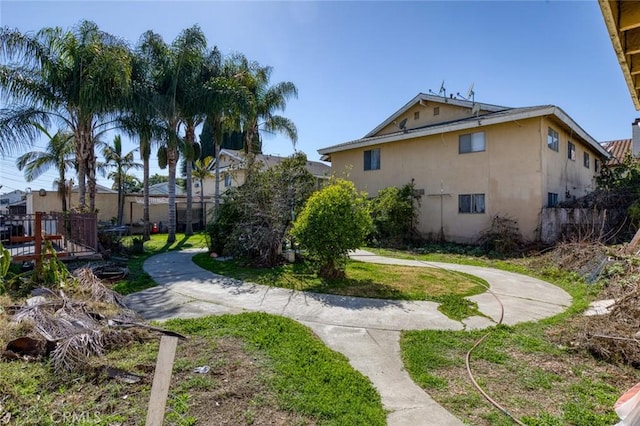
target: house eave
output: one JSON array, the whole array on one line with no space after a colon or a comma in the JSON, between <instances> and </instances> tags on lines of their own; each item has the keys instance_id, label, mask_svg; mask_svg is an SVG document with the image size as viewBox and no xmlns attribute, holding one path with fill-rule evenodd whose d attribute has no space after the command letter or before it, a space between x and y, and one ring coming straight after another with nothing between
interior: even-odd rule
<instances>
[{"instance_id":1,"label":"house eave","mask_svg":"<svg viewBox=\"0 0 640 426\"><path fill-rule=\"evenodd\" d=\"M625 8L636 8L633 15L631 12L622 10L620 1L614 0L598 0L605 23L608 32L632 100L636 110L640 110L640 81L638 76L639 70L634 70L632 64L632 57L640 55L639 46L629 42L630 37L634 39L636 43L640 42L640 17L640 4L631 1L625 2ZM620 16L624 13L629 16L635 15L635 18L630 18L633 22L634 27L632 29L629 24L624 28L620 27L622 20ZM612 7L617 7L618 19L615 18ZM634 32L631 37L632 30Z\"/></svg>"}]
</instances>

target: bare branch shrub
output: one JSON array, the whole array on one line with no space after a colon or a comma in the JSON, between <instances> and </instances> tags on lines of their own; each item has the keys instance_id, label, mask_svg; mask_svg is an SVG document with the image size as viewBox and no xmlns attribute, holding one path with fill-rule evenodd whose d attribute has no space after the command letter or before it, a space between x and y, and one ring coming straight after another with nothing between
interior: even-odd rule
<instances>
[{"instance_id":1,"label":"bare branch shrub","mask_svg":"<svg viewBox=\"0 0 640 426\"><path fill-rule=\"evenodd\" d=\"M477 242L483 250L496 253L504 256L511 255L521 252L524 246L524 241L520 233L517 220L509 217L496 215L492 219L489 228L481 232L480 236Z\"/></svg>"}]
</instances>

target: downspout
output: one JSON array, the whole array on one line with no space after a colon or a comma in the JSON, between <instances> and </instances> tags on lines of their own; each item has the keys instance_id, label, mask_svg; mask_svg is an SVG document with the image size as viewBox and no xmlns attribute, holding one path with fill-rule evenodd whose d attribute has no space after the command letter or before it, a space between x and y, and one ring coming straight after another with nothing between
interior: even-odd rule
<instances>
[{"instance_id":1,"label":"downspout","mask_svg":"<svg viewBox=\"0 0 640 426\"><path fill-rule=\"evenodd\" d=\"M540 175L540 194L542 205L539 210L538 231L538 235L537 237L538 241L542 241L542 221L544 204L543 199L545 180L545 174L546 170L543 170L543 150L545 147L544 134L543 132L544 116L540 116L540 126L539 130L540 140L540 155L539 159Z\"/></svg>"}]
</instances>

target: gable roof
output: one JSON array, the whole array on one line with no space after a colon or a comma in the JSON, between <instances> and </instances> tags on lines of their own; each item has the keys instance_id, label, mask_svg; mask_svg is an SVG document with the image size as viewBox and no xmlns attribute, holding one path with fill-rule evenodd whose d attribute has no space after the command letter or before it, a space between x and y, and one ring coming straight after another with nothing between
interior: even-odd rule
<instances>
[{"instance_id":1,"label":"gable roof","mask_svg":"<svg viewBox=\"0 0 640 426\"><path fill-rule=\"evenodd\" d=\"M96 193L113 193L117 194L119 192L117 191L102 185L98 184L96 184ZM78 185L74 185L72 189L72 192L78 192L79 188Z\"/></svg>"},{"instance_id":2,"label":"gable roof","mask_svg":"<svg viewBox=\"0 0 640 426\"><path fill-rule=\"evenodd\" d=\"M610 154L592 137L559 107L552 105L547 105L518 108L510 108L488 105L496 111L477 116L473 116L446 122L436 123L421 127L403 130L378 136L368 136L317 150L322 159L328 159L331 153L398 141L437 134L470 129L480 128L490 125L544 116L553 116L561 123L585 141L595 150L604 157L609 158ZM422 94L415 98L410 102L418 102ZM471 101L465 101L470 107ZM463 102L455 99L450 101ZM406 104L403 110L408 108ZM368 135L376 133L372 131Z\"/></svg>"},{"instance_id":3,"label":"gable roof","mask_svg":"<svg viewBox=\"0 0 640 426\"><path fill-rule=\"evenodd\" d=\"M611 155L611 157L607 163L609 165L617 165L622 163L624 159L627 155L632 153L632 139L623 139L619 140L615 140L602 142L601 144Z\"/></svg>"},{"instance_id":4,"label":"gable roof","mask_svg":"<svg viewBox=\"0 0 640 426\"><path fill-rule=\"evenodd\" d=\"M169 195L169 186L168 182L161 182L156 184L149 186L149 195ZM175 195L184 195L185 193L184 189L177 184L175 186Z\"/></svg>"},{"instance_id":5,"label":"gable roof","mask_svg":"<svg viewBox=\"0 0 640 426\"><path fill-rule=\"evenodd\" d=\"M372 137L387 126L392 123L409 110L410 108L419 103L426 102L440 103L462 107L470 109L475 105L479 106L480 110L494 112L510 109L508 107L495 105L452 98L448 98L439 96L420 93L375 128L364 136L363 138Z\"/></svg>"}]
</instances>

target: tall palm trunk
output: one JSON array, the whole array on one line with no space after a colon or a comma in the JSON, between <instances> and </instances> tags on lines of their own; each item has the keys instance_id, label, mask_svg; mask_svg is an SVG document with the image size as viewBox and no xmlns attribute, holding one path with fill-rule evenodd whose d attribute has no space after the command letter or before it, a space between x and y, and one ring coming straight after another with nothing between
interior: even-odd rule
<instances>
[{"instance_id":1,"label":"tall palm trunk","mask_svg":"<svg viewBox=\"0 0 640 426\"><path fill-rule=\"evenodd\" d=\"M87 178L89 198L89 212L93 214L96 210L95 204L96 200L96 183L97 185L96 176L96 158L93 141L91 141L87 146Z\"/></svg>"},{"instance_id":2,"label":"tall palm trunk","mask_svg":"<svg viewBox=\"0 0 640 426\"><path fill-rule=\"evenodd\" d=\"M204 179L201 178L199 179L200 183L200 208L201 214L202 230L206 230L206 215L204 203Z\"/></svg>"},{"instance_id":3,"label":"tall palm trunk","mask_svg":"<svg viewBox=\"0 0 640 426\"><path fill-rule=\"evenodd\" d=\"M118 211L117 222L118 226L122 226L123 224L124 208L124 187L122 179L123 177L121 173L120 175L118 185Z\"/></svg>"},{"instance_id":4,"label":"tall palm trunk","mask_svg":"<svg viewBox=\"0 0 640 426\"><path fill-rule=\"evenodd\" d=\"M85 146L85 138L84 133L81 129L76 136L76 156L78 169L77 173L78 179L78 206L81 212L86 209L86 168L87 164L85 152L86 152Z\"/></svg>"},{"instance_id":5,"label":"tall palm trunk","mask_svg":"<svg viewBox=\"0 0 640 426\"><path fill-rule=\"evenodd\" d=\"M89 201L88 212L95 212L95 197L96 187L95 166L96 160L91 128L92 120L89 118L79 120L78 129L76 136L76 156L78 164L78 180L79 202L79 207L81 211L87 210L87 191L89 194Z\"/></svg>"},{"instance_id":6,"label":"tall palm trunk","mask_svg":"<svg viewBox=\"0 0 640 426\"><path fill-rule=\"evenodd\" d=\"M57 184L58 194L61 200L62 210L63 214L67 211L67 203L66 196L67 186L65 171L65 165L63 160L62 163L58 165L59 171L59 175Z\"/></svg>"},{"instance_id":7,"label":"tall palm trunk","mask_svg":"<svg viewBox=\"0 0 640 426\"><path fill-rule=\"evenodd\" d=\"M176 196L175 192L176 176L176 172L178 157L178 153L177 148L175 146L167 148L167 163L169 172L168 183L168 201L169 205L168 218L168 232L167 243L171 244L176 241Z\"/></svg>"},{"instance_id":8,"label":"tall palm trunk","mask_svg":"<svg viewBox=\"0 0 640 426\"><path fill-rule=\"evenodd\" d=\"M192 220L192 180L193 163L192 165L193 157L193 147L195 139L195 127L192 122L187 124L185 137L186 143L190 145L189 150L191 155L185 155L186 173L186 214L185 235L193 235Z\"/></svg>"},{"instance_id":9,"label":"tall palm trunk","mask_svg":"<svg viewBox=\"0 0 640 426\"><path fill-rule=\"evenodd\" d=\"M223 133L221 124L219 122L215 128L215 139L214 143L215 151L215 178L214 201L214 210L216 214L218 210L220 202L220 165L219 165L221 145L222 143L222 137Z\"/></svg>"},{"instance_id":10,"label":"tall palm trunk","mask_svg":"<svg viewBox=\"0 0 640 426\"><path fill-rule=\"evenodd\" d=\"M143 162L143 241L147 241L150 240L149 223L149 186L150 164L150 143L149 139L145 137L145 138L141 140L140 146L141 155Z\"/></svg>"}]
</instances>

